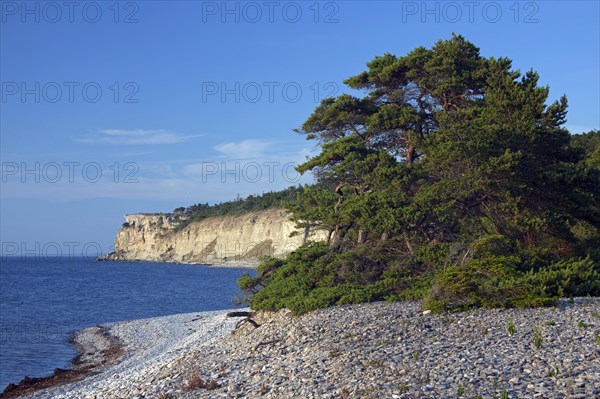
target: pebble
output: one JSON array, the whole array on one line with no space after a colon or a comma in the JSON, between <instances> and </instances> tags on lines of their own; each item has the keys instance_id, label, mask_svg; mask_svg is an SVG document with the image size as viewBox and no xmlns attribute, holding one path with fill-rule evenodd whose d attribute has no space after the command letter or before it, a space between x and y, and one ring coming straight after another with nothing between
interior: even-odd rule
<instances>
[{"instance_id":1,"label":"pebble","mask_svg":"<svg viewBox=\"0 0 600 399\"><path fill-rule=\"evenodd\" d=\"M179 315L131 324L117 323L116 335L127 344L126 355L102 373L72 384L38 392L32 398L183 398L369 398L455 398L461 392L462 397L559 398L600 398L600 355L596 337L600 335L600 298L577 298L573 301L561 300L555 308L480 310L448 314L424 314L421 302L375 303L327 308L296 317L286 310L275 312L259 312L254 318L259 327L244 323L234 329L239 319L226 319L222 313ZM538 328L542 334L542 344L539 349L534 343L534 332ZM511 336L506 328L510 319L517 330ZM590 326L581 327L580 321Z\"/></svg>"}]
</instances>

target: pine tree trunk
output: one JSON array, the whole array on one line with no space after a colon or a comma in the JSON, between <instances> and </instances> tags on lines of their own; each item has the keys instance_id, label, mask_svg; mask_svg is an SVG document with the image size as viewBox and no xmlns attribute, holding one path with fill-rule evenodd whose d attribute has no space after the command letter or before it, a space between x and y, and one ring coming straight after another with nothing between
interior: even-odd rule
<instances>
[{"instance_id":1,"label":"pine tree trunk","mask_svg":"<svg viewBox=\"0 0 600 399\"><path fill-rule=\"evenodd\" d=\"M414 161L415 157L415 153L416 149L414 145L410 144L406 152L406 161L410 166Z\"/></svg>"},{"instance_id":2,"label":"pine tree trunk","mask_svg":"<svg viewBox=\"0 0 600 399\"><path fill-rule=\"evenodd\" d=\"M339 245L340 239L338 227L336 225L336 229L332 232L330 243L330 248L337 247L335 246Z\"/></svg>"},{"instance_id":3,"label":"pine tree trunk","mask_svg":"<svg viewBox=\"0 0 600 399\"><path fill-rule=\"evenodd\" d=\"M366 240L367 235L365 230L361 229L359 229L358 232L358 237L357 242L358 244L362 244L367 241Z\"/></svg>"}]
</instances>

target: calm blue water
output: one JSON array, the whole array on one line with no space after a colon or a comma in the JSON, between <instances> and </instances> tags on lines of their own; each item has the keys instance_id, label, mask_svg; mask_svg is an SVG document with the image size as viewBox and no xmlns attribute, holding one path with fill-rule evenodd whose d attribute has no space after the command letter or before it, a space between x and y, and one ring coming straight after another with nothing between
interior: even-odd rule
<instances>
[{"instance_id":1,"label":"calm blue water","mask_svg":"<svg viewBox=\"0 0 600 399\"><path fill-rule=\"evenodd\" d=\"M225 309L236 307L232 300L240 294L235 281L247 270L239 269L211 268L195 265L180 265L155 263L97 262L87 259L22 260L18 258L3 258L0 263L0 393L8 383L16 383L26 375L35 377L49 375L55 367L66 368L77 352L68 342L70 336L76 330L102 323L190 312Z\"/></svg>"}]
</instances>

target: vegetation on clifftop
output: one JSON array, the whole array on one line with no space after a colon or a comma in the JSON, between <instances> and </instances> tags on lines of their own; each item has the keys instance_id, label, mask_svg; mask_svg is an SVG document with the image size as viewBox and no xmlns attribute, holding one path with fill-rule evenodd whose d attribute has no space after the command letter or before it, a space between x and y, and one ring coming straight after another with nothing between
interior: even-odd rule
<instances>
[{"instance_id":1,"label":"vegetation on clifftop","mask_svg":"<svg viewBox=\"0 0 600 399\"><path fill-rule=\"evenodd\" d=\"M304 190L304 186L291 186L281 191L267 192L260 195L250 195L245 198L237 198L233 200L213 205L206 203L200 203L187 207L176 208L172 213L187 216L178 227L180 229L186 226L190 223L200 221L212 216L239 215L250 212L264 210L274 208L283 208L290 207Z\"/></svg>"},{"instance_id":2,"label":"vegetation on clifftop","mask_svg":"<svg viewBox=\"0 0 600 399\"><path fill-rule=\"evenodd\" d=\"M567 110L566 96L547 105L549 88L538 86L538 73L514 71L508 58L483 58L478 48L459 35L436 43L431 49L420 47L400 58L389 53L369 61L367 70L344 81L350 88L364 91L364 98L347 94L323 100L297 132L320 144L322 152L298 167L299 172L314 172L319 185L305 188L290 206L299 227L313 226L331 232L328 243L308 243L283 260L272 259L260 265L257 276L244 276L239 282L253 309L289 308L296 313L336 304L407 298L425 300L425 307L436 310L473 308L551 305L559 296L600 295L600 199L599 132L573 137L564 127Z\"/></svg>"}]
</instances>

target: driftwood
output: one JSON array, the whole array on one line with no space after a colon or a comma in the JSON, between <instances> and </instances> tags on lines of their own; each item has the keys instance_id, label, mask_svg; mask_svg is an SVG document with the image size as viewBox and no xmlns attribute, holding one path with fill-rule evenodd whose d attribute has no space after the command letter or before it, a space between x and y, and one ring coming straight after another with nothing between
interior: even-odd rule
<instances>
[{"instance_id":1,"label":"driftwood","mask_svg":"<svg viewBox=\"0 0 600 399\"><path fill-rule=\"evenodd\" d=\"M254 312L242 311L233 311L226 314L227 317L252 317L256 314Z\"/></svg>"},{"instance_id":2,"label":"driftwood","mask_svg":"<svg viewBox=\"0 0 600 399\"><path fill-rule=\"evenodd\" d=\"M262 341L258 343L253 347L253 351L256 351L260 346L273 344L274 343L280 342L280 339L271 339L273 340L263 341Z\"/></svg>"},{"instance_id":3,"label":"driftwood","mask_svg":"<svg viewBox=\"0 0 600 399\"><path fill-rule=\"evenodd\" d=\"M255 321L251 318L256 314L254 312L240 311L232 311L234 312L230 312L225 316L230 317L244 317L244 319L243 319L237 323L235 328L237 329L239 326L245 322L247 322L254 326L256 328L260 327L260 325Z\"/></svg>"},{"instance_id":4,"label":"driftwood","mask_svg":"<svg viewBox=\"0 0 600 399\"><path fill-rule=\"evenodd\" d=\"M252 319L250 318L244 318L244 319L240 321L237 323L235 328L237 329L239 326L245 322L247 322L251 324L256 328L260 327L261 326Z\"/></svg>"}]
</instances>

